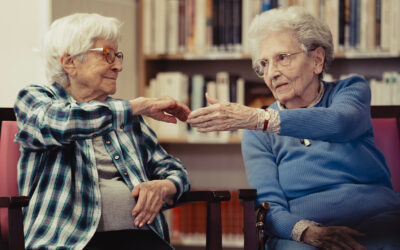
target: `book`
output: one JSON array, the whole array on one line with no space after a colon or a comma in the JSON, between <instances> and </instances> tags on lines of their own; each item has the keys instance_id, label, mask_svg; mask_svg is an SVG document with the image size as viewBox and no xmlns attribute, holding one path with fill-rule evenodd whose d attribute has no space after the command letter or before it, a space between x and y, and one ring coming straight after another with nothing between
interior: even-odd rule
<instances>
[{"instance_id":1,"label":"book","mask_svg":"<svg viewBox=\"0 0 400 250\"><path fill-rule=\"evenodd\" d=\"M167 51L166 43L167 29L167 15L166 17L167 9L167 1L165 0L157 0L157 3L154 9L154 16L155 34L154 38L155 46L155 53L158 54L165 54Z\"/></svg>"},{"instance_id":2,"label":"book","mask_svg":"<svg viewBox=\"0 0 400 250\"><path fill-rule=\"evenodd\" d=\"M167 5L167 37L167 50L168 54L174 54L178 53L179 49L179 1L177 0L168 0Z\"/></svg>"}]
</instances>

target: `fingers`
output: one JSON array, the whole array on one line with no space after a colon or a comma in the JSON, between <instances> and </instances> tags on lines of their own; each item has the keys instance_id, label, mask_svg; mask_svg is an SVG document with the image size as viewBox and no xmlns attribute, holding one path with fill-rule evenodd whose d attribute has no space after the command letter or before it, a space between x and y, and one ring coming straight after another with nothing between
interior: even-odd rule
<instances>
[{"instance_id":1,"label":"fingers","mask_svg":"<svg viewBox=\"0 0 400 250\"><path fill-rule=\"evenodd\" d=\"M158 185L154 182L147 182L137 185L132 191L132 197L138 197L137 202L135 206L132 211L132 214L135 218L133 222L135 226L140 227L146 224L150 224L152 223L162 207L163 202L162 191L162 185Z\"/></svg>"},{"instance_id":2,"label":"fingers","mask_svg":"<svg viewBox=\"0 0 400 250\"><path fill-rule=\"evenodd\" d=\"M212 98L208 93L208 91L205 95L208 103L212 105L220 102L219 101L219 100Z\"/></svg>"},{"instance_id":3,"label":"fingers","mask_svg":"<svg viewBox=\"0 0 400 250\"><path fill-rule=\"evenodd\" d=\"M211 114L217 111L218 111L218 109L217 105L212 105L212 106L201 108L191 112L188 118L187 122L191 123L195 123L205 121L203 120L208 119L207 115Z\"/></svg>"},{"instance_id":4,"label":"fingers","mask_svg":"<svg viewBox=\"0 0 400 250\"><path fill-rule=\"evenodd\" d=\"M153 98L152 105L150 111L145 114L155 119L166 122L173 123L177 122L176 118L182 121L186 121L191 111L186 105L170 97L162 97L158 98Z\"/></svg>"}]
</instances>

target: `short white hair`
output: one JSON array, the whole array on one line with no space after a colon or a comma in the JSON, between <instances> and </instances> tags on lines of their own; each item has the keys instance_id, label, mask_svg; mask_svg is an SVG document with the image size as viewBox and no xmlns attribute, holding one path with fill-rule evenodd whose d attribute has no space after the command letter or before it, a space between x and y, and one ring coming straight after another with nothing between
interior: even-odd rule
<instances>
[{"instance_id":1,"label":"short white hair","mask_svg":"<svg viewBox=\"0 0 400 250\"><path fill-rule=\"evenodd\" d=\"M322 74L333 60L333 48L332 35L328 26L307 12L303 7L297 6L292 6L287 8L277 8L266 11L256 16L251 23L249 29L248 36L251 54L253 63L260 58L260 52L261 42L273 32L287 31L292 32L300 47L306 52L311 51L319 47L323 47L325 51L325 57L323 71L319 77L322 78Z\"/></svg>"},{"instance_id":2,"label":"short white hair","mask_svg":"<svg viewBox=\"0 0 400 250\"><path fill-rule=\"evenodd\" d=\"M99 39L110 40L117 43L120 39L120 29L122 24L118 19L110 17L105 17L98 14L78 13L56 19L51 25L45 36L43 50L45 65L46 75L50 83L57 82L64 87L69 86L69 81L68 76L62 66L60 59L63 55L68 54L71 56L78 56L78 59L83 62L86 57L83 53L94 46L94 43Z\"/></svg>"}]
</instances>

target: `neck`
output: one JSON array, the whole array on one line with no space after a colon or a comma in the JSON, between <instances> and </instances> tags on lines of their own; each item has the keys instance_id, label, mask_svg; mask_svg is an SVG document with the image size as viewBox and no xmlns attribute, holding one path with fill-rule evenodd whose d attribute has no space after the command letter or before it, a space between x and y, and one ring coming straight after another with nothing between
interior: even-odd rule
<instances>
[{"instance_id":1,"label":"neck","mask_svg":"<svg viewBox=\"0 0 400 250\"><path fill-rule=\"evenodd\" d=\"M319 97L320 87L321 86L320 82L318 78L316 78L304 92L304 93L294 100L281 105L288 109L302 108L306 108L313 104L315 100Z\"/></svg>"},{"instance_id":2,"label":"neck","mask_svg":"<svg viewBox=\"0 0 400 250\"><path fill-rule=\"evenodd\" d=\"M94 100L101 101L105 101L107 96L105 95L101 95L91 88L88 87L84 85L76 84L71 82L68 87L65 88L66 90L72 98L78 102L89 102Z\"/></svg>"}]
</instances>

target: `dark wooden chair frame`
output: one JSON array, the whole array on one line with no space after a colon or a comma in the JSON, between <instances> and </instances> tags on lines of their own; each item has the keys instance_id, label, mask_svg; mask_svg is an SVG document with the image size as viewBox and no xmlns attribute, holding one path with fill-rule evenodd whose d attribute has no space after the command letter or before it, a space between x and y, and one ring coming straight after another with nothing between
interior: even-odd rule
<instances>
[{"instance_id":1,"label":"dark wooden chair frame","mask_svg":"<svg viewBox=\"0 0 400 250\"><path fill-rule=\"evenodd\" d=\"M183 194L181 198L177 202L174 206L178 206L194 202L207 202L207 213L206 250L217 250L222 249L222 234L221 211L221 202L229 201L231 196L229 191L190 191ZM25 249L24 242L23 220L21 208L27 206L29 202L28 197L22 196L15 197L0 197L0 208L8 208L9 237L8 244L8 248L14 250L21 250Z\"/></svg>"}]
</instances>

